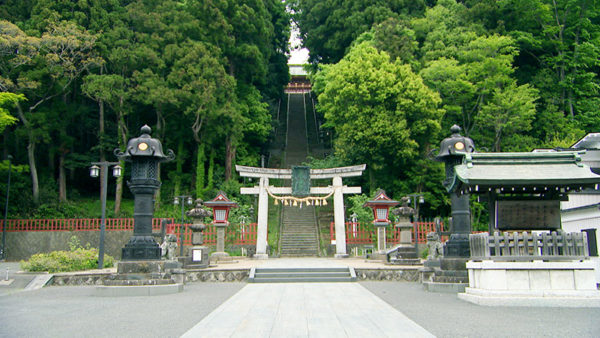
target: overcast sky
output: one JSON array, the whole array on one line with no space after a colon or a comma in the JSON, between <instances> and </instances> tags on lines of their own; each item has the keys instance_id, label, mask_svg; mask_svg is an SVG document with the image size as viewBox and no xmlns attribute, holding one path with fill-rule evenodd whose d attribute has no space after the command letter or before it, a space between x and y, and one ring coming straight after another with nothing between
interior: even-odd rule
<instances>
[{"instance_id":1,"label":"overcast sky","mask_svg":"<svg viewBox=\"0 0 600 338\"><path fill-rule=\"evenodd\" d=\"M300 48L302 42L298 39L299 32L295 24L292 23L292 30L290 36L290 51L291 49L290 57L287 64L304 64L308 62L308 58L309 54L308 50L305 48Z\"/></svg>"}]
</instances>

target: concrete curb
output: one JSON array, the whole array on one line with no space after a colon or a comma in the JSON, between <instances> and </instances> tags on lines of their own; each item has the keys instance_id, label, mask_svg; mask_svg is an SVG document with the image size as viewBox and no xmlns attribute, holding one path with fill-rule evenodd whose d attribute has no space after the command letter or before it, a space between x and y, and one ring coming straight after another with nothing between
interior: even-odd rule
<instances>
[{"instance_id":1,"label":"concrete curb","mask_svg":"<svg viewBox=\"0 0 600 338\"><path fill-rule=\"evenodd\" d=\"M101 297L123 297L146 296L151 296L172 294L182 292L184 288L183 284L168 284L164 285L156 285L134 286L96 286L94 290L94 295Z\"/></svg>"}]
</instances>

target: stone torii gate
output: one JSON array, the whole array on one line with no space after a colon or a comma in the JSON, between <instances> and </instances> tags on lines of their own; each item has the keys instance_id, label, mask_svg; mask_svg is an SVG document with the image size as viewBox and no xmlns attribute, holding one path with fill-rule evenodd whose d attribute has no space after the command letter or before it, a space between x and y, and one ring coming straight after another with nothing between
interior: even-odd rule
<instances>
[{"instance_id":1,"label":"stone torii gate","mask_svg":"<svg viewBox=\"0 0 600 338\"><path fill-rule=\"evenodd\" d=\"M352 187L344 186L342 182L342 177L352 177L361 176L367 165L363 164L362 165L323 169L310 169L310 180L315 179L332 179L332 185L327 187L310 187L309 195L324 195L333 194L334 204L334 217L336 244L336 258L348 257L346 252L345 221L343 194L361 194L361 187ZM243 166L236 165L236 171L238 171L241 177L245 177L260 178L259 185L251 188L242 187L240 190L241 194L249 194L258 195L258 222L256 252L255 257L258 259L265 259L269 257L266 252L267 242L268 207L268 198L269 194L276 195L292 195L292 187L279 187L269 186L269 179L292 179L292 169L281 169L263 168Z\"/></svg>"}]
</instances>

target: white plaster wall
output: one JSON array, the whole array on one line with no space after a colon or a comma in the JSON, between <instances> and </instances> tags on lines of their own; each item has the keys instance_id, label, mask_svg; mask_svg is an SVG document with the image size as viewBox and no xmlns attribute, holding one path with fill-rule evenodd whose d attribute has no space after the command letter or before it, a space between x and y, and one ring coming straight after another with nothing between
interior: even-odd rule
<instances>
[{"instance_id":1,"label":"white plaster wall","mask_svg":"<svg viewBox=\"0 0 600 338\"><path fill-rule=\"evenodd\" d=\"M597 204L596 198L600 200L600 195L587 195L573 194L569 196L569 202L561 202L561 215L562 229L566 232L579 232L583 229L588 229L592 228L596 229L596 245L600 250L600 209L596 207L582 209L569 211L565 210L565 206L571 205L571 207L583 206L586 203ZM595 266L595 274L597 283L600 283L600 257L591 257L591 261L593 261Z\"/></svg>"}]
</instances>

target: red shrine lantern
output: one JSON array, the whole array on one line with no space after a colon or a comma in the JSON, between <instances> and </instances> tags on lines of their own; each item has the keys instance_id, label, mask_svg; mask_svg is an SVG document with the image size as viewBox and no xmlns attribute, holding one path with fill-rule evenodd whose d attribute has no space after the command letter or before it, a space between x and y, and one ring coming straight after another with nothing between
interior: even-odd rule
<instances>
[{"instance_id":1,"label":"red shrine lantern","mask_svg":"<svg viewBox=\"0 0 600 338\"><path fill-rule=\"evenodd\" d=\"M213 209L213 224L217 226L228 226L228 221L229 213L230 209L238 207L237 203L228 199L224 192L219 192L217 196L212 200L204 202L204 205L208 207Z\"/></svg>"},{"instance_id":2,"label":"red shrine lantern","mask_svg":"<svg viewBox=\"0 0 600 338\"><path fill-rule=\"evenodd\" d=\"M391 207L396 206L399 202L391 199L386 195L384 190L379 190L376 194L374 199L369 201L365 202L363 206L372 208L374 216L373 224L376 226L385 226L390 224L389 215L389 210Z\"/></svg>"}]
</instances>

